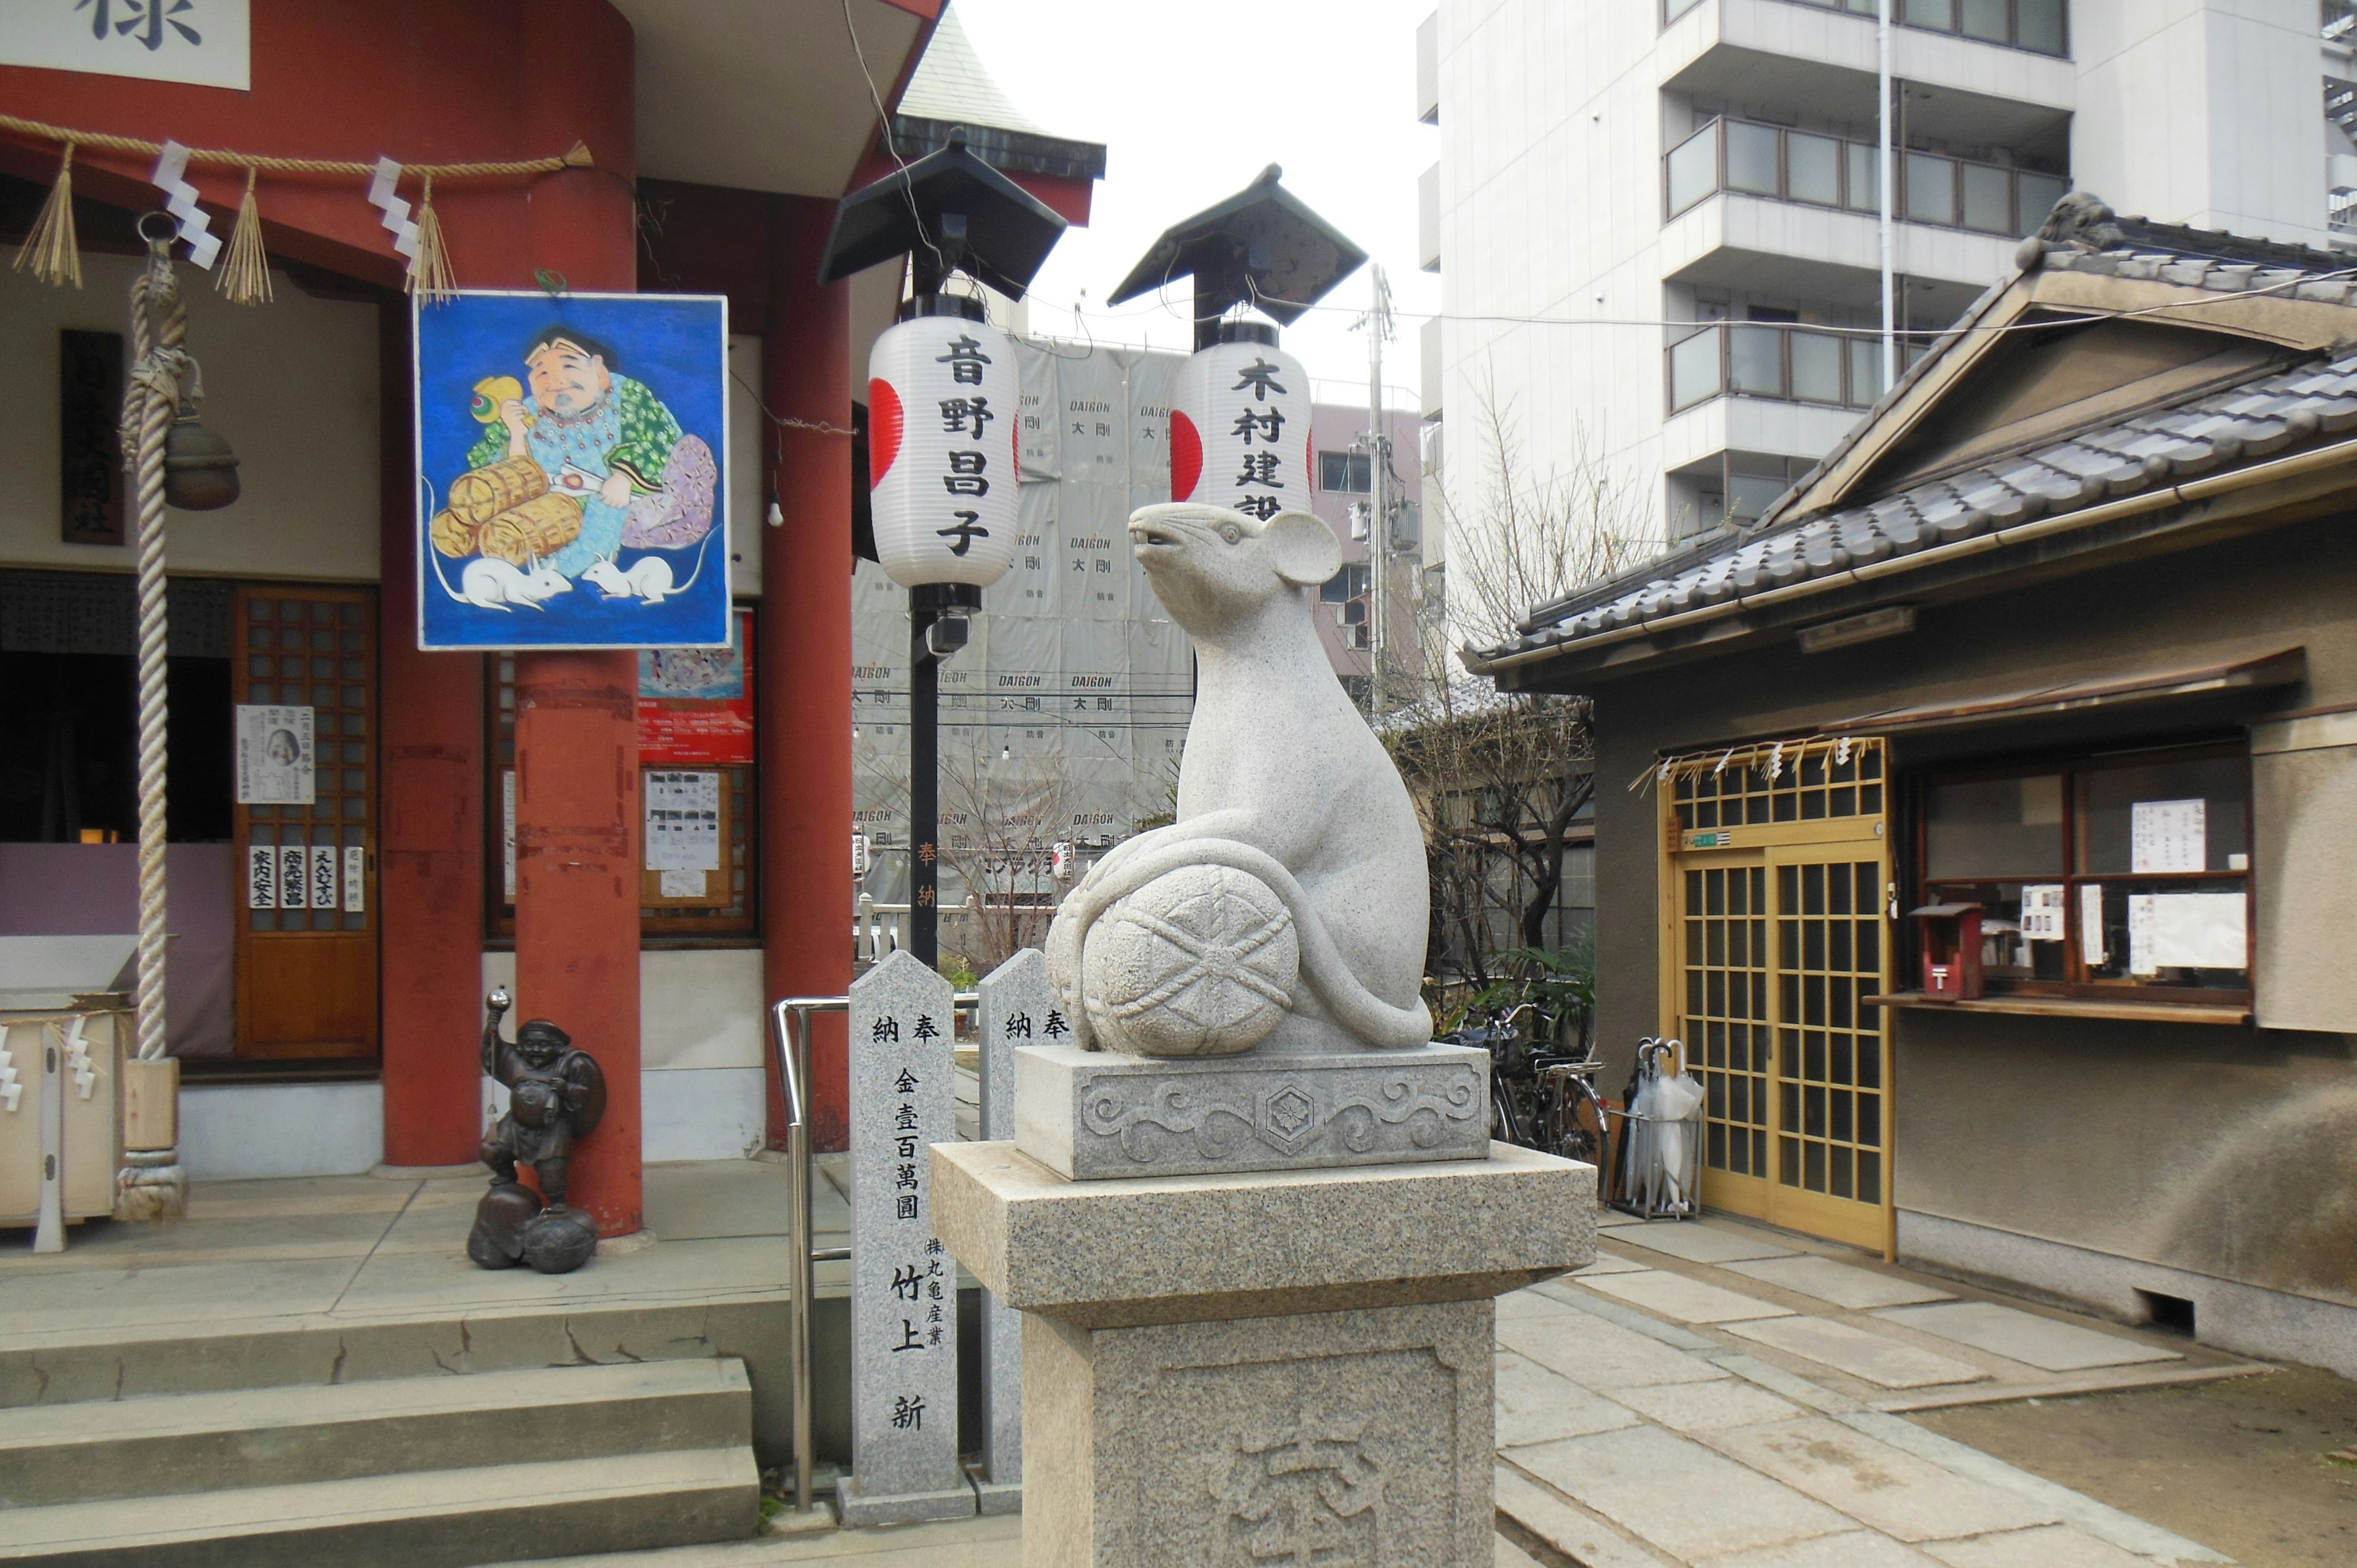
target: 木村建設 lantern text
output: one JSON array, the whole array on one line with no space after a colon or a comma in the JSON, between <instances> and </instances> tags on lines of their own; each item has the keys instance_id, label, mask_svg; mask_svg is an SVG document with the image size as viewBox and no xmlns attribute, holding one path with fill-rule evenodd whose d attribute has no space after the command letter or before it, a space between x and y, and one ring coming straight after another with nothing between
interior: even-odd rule
<instances>
[{"instance_id":1,"label":"\u6728\u6751\u5efa\u8a2d lantern text","mask_svg":"<svg viewBox=\"0 0 2357 1568\"><path fill-rule=\"evenodd\" d=\"M1309 383L1300 362L1277 348L1275 328L1251 322L1231 321L1220 325L1221 341L1194 353L1178 375L1170 420L1171 499L1226 507L1265 519L1281 510L1309 509L1311 486Z\"/></svg>"}]
</instances>

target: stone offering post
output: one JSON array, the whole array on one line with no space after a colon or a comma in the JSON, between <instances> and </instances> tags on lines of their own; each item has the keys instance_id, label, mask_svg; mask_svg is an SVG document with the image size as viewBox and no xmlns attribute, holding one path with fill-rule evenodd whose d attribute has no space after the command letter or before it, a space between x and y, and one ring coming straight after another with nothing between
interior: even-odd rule
<instances>
[{"instance_id":1,"label":"stone offering post","mask_svg":"<svg viewBox=\"0 0 2357 1568\"><path fill-rule=\"evenodd\" d=\"M980 1039L981 1134L985 1141L1010 1142L1016 1136L1015 1048L1053 1038L1046 1031L1056 1008L1042 953L1026 948L979 982L977 1034ZM982 1300L982 1345L986 1419L984 1436L985 1479L977 1486L982 1513L1019 1512L1023 1475L1021 1316L986 1290Z\"/></svg>"},{"instance_id":2,"label":"stone offering post","mask_svg":"<svg viewBox=\"0 0 2357 1568\"><path fill-rule=\"evenodd\" d=\"M926 1145L954 1139L952 986L904 950L851 984L849 1001L853 1283L851 1303L853 1471L840 1481L839 1511L846 1526L963 1518L975 1511L974 1490L960 1465L958 1437L956 1263L934 1232Z\"/></svg>"}]
</instances>

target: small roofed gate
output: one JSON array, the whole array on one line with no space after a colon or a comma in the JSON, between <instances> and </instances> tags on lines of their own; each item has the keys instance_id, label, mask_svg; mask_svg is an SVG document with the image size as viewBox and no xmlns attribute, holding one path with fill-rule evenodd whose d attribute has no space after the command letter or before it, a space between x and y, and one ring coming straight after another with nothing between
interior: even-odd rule
<instances>
[{"instance_id":1,"label":"small roofed gate","mask_svg":"<svg viewBox=\"0 0 2357 1568\"><path fill-rule=\"evenodd\" d=\"M1686 1046L1690 1069L1706 1089L1701 1194L1706 1206L1887 1253L1891 1246L1891 1056L1884 1006L1898 936L1884 746L1877 738L1816 737L1669 759L1656 780L1663 816L1663 1021Z\"/></svg>"}]
</instances>

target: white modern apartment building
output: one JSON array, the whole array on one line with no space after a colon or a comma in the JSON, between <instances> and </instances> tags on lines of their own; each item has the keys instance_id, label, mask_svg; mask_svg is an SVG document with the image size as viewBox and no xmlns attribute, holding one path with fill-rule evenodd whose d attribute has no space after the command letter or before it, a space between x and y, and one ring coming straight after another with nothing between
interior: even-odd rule
<instances>
[{"instance_id":1,"label":"white modern apartment building","mask_svg":"<svg viewBox=\"0 0 2357 1568\"><path fill-rule=\"evenodd\" d=\"M1423 264L1443 274L1443 316L1427 326L1422 348L1426 462L1473 452L1482 421L1506 419L1534 479L1586 461L1608 464L1632 502L1624 524L1638 538L1671 542L1757 515L1833 445L1882 392L1879 0L1444 0L1418 31L1420 115L1441 128L1441 157L1421 178ZM2341 122L2357 119L2347 3L2313 0L1889 0L1895 323L1918 346L2010 268L2015 247L2067 189L2093 192L2126 215L2322 246L2357 187L2357 156Z\"/></svg>"}]
</instances>

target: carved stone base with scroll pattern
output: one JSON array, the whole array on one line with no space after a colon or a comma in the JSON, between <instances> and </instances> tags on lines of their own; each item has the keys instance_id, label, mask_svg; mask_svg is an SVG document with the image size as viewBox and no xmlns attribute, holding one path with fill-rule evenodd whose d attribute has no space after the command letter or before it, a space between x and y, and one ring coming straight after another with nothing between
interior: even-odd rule
<instances>
[{"instance_id":1,"label":"carved stone base with scroll pattern","mask_svg":"<svg viewBox=\"0 0 2357 1568\"><path fill-rule=\"evenodd\" d=\"M1316 1168L1483 1158L1489 1155L1488 1056L1477 1048L1434 1044L1417 1049L1178 1059L1140 1058L1060 1046L1027 1047L1016 1051L1017 1142L1026 1154L1073 1180Z\"/></svg>"}]
</instances>

